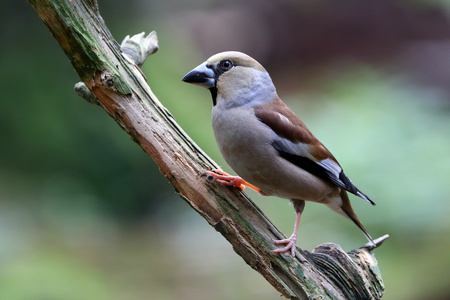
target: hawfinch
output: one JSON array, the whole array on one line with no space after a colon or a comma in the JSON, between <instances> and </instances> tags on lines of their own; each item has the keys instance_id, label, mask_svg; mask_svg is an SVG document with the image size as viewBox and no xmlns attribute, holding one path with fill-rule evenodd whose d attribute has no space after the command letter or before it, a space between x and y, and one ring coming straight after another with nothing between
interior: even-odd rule
<instances>
[{"instance_id":1,"label":"hawfinch","mask_svg":"<svg viewBox=\"0 0 450 300\"><path fill-rule=\"evenodd\" d=\"M216 140L221 153L228 164L240 177L230 175L220 170L204 172L215 178L219 183L237 187L243 190L246 185L264 195L271 195L291 200L297 215L293 234L288 239L274 240L274 244L286 244L282 247L271 252L278 253L290 251L293 257L295 255L297 235L301 214L307 201L325 204L335 212L353 221L362 231L371 245L376 246L352 208L346 191L354 194L375 205L368 196L361 192L344 173L336 159L324 145L314 136L300 119L282 102L268 73L256 60L241 52L230 51L216 54L187 74L182 80L209 89L213 99L212 124Z\"/></svg>"}]
</instances>

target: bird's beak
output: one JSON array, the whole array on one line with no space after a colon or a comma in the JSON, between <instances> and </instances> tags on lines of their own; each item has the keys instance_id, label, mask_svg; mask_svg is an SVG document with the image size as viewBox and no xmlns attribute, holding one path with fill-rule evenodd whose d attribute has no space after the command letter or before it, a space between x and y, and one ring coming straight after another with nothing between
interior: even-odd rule
<instances>
[{"instance_id":1,"label":"bird's beak","mask_svg":"<svg viewBox=\"0 0 450 300\"><path fill-rule=\"evenodd\" d=\"M200 65L191 71L183 77L182 81L185 82L193 84L206 88L213 88L215 85L215 75L213 69L207 66L206 62Z\"/></svg>"}]
</instances>

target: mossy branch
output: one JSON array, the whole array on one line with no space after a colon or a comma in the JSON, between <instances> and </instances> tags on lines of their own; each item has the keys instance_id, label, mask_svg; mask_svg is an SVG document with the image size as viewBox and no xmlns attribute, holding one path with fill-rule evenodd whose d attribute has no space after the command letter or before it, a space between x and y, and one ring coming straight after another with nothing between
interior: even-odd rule
<instances>
[{"instance_id":1,"label":"mossy branch","mask_svg":"<svg viewBox=\"0 0 450 300\"><path fill-rule=\"evenodd\" d=\"M156 35L148 39L142 34L126 40L122 47L115 41L100 15L96 0L28 0L65 52L84 84L77 84L77 91L81 91L84 98L101 106L157 163L162 173L173 185L180 196L188 203L230 242L236 252L284 296L291 299L381 299L384 288L375 257L364 247L346 254L337 244L327 244L317 247L312 253L298 249L295 258L269 252L274 246L271 239L282 239L282 235L246 195L234 189L217 185L200 176L204 170L216 168L217 164L204 153L189 137L176 122L168 110L163 107L151 90L139 68L148 56L157 49Z\"/></svg>"}]
</instances>

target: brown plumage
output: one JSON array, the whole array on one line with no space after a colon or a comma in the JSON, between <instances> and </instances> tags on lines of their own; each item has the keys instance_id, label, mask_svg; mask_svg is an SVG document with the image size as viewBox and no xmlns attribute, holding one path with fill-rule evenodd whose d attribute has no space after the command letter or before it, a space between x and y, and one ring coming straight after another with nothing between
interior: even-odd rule
<instances>
[{"instance_id":1,"label":"brown plumage","mask_svg":"<svg viewBox=\"0 0 450 300\"><path fill-rule=\"evenodd\" d=\"M333 155L323 145L310 131L306 126L286 105L286 104L277 97L271 105L267 105L264 107L255 107L254 109L255 115L260 121L268 126L281 137L285 138L294 143L301 143L308 144L311 149L311 154L318 160L322 160L326 158L330 158L337 162ZM280 116L284 116L286 118L280 118Z\"/></svg>"}]
</instances>

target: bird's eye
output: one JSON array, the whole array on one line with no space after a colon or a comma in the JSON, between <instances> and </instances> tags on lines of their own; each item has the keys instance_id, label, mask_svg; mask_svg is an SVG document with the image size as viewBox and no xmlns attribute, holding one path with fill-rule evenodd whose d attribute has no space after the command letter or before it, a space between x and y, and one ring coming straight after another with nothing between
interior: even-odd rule
<instances>
[{"instance_id":1,"label":"bird's eye","mask_svg":"<svg viewBox=\"0 0 450 300\"><path fill-rule=\"evenodd\" d=\"M226 70L228 70L232 68L233 66L233 64L231 60L227 59L226 60L222 60L219 65L221 69L225 71Z\"/></svg>"}]
</instances>

